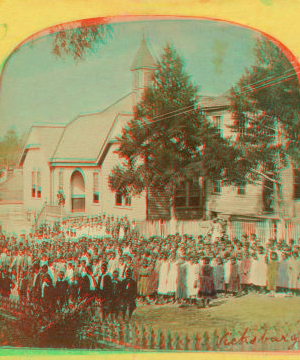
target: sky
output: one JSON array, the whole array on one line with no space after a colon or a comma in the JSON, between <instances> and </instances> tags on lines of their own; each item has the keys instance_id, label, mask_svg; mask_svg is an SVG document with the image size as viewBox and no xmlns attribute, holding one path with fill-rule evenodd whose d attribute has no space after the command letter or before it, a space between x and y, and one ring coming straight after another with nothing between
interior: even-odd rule
<instances>
[{"instance_id":1,"label":"sky","mask_svg":"<svg viewBox=\"0 0 300 360\"><path fill-rule=\"evenodd\" d=\"M8 129L13 128L21 133L29 129L34 122L45 122L68 123L81 113L100 111L131 91L132 83L130 67L139 48L144 32L156 59L160 56L167 42L171 42L185 60L186 70L194 84L199 86L199 95L218 95L230 89L239 79L248 67L254 64L255 60L253 50L258 33L229 23L206 20L159 20L116 23L112 24L112 37L107 39L106 44L100 46L96 54L90 55L82 61L75 61L72 57L58 58L52 53L53 45L53 35L44 36L33 42L22 45L10 56L2 72L0 86L0 132L2 136Z\"/></svg>"}]
</instances>

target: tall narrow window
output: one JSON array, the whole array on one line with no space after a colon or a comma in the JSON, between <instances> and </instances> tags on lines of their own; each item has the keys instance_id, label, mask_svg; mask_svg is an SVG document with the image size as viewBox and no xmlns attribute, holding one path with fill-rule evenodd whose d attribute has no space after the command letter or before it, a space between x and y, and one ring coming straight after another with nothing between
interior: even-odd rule
<instances>
[{"instance_id":1,"label":"tall narrow window","mask_svg":"<svg viewBox=\"0 0 300 360\"><path fill-rule=\"evenodd\" d=\"M125 198L125 206L131 206L132 202L131 196L130 195L126 195Z\"/></svg>"},{"instance_id":2,"label":"tall narrow window","mask_svg":"<svg viewBox=\"0 0 300 360\"><path fill-rule=\"evenodd\" d=\"M189 183L188 181L188 198L187 205L190 207L199 207L200 205L200 187L198 182L194 181L190 181Z\"/></svg>"},{"instance_id":3,"label":"tall narrow window","mask_svg":"<svg viewBox=\"0 0 300 360\"><path fill-rule=\"evenodd\" d=\"M134 73L134 88L139 88L140 86L140 75L139 70L135 70Z\"/></svg>"},{"instance_id":4,"label":"tall narrow window","mask_svg":"<svg viewBox=\"0 0 300 360\"><path fill-rule=\"evenodd\" d=\"M213 190L214 194L220 194L222 191L222 181L220 180L214 180L213 185Z\"/></svg>"},{"instance_id":5,"label":"tall narrow window","mask_svg":"<svg viewBox=\"0 0 300 360\"><path fill-rule=\"evenodd\" d=\"M296 169L294 171L294 198L295 200L299 200L300 198L300 170Z\"/></svg>"},{"instance_id":6,"label":"tall narrow window","mask_svg":"<svg viewBox=\"0 0 300 360\"><path fill-rule=\"evenodd\" d=\"M179 186L176 188L175 195L175 208L186 207L187 194L186 183L182 182L181 182Z\"/></svg>"},{"instance_id":7,"label":"tall narrow window","mask_svg":"<svg viewBox=\"0 0 300 360\"><path fill-rule=\"evenodd\" d=\"M37 174L37 198L41 198L42 189L41 186L41 173L40 169L38 169Z\"/></svg>"},{"instance_id":8,"label":"tall narrow window","mask_svg":"<svg viewBox=\"0 0 300 360\"><path fill-rule=\"evenodd\" d=\"M147 71L145 71L144 74L144 82L145 86L147 86L151 85L151 84L153 81L153 71L149 70Z\"/></svg>"},{"instance_id":9,"label":"tall narrow window","mask_svg":"<svg viewBox=\"0 0 300 360\"><path fill-rule=\"evenodd\" d=\"M223 137L223 131L222 116L214 116L214 124L218 131L221 137L222 135Z\"/></svg>"},{"instance_id":10,"label":"tall narrow window","mask_svg":"<svg viewBox=\"0 0 300 360\"><path fill-rule=\"evenodd\" d=\"M61 169L59 171L59 189L62 190L63 190L64 176L64 171L65 170Z\"/></svg>"},{"instance_id":11,"label":"tall narrow window","mask_svg":"<svg viewBox=\"0 0 300 360\"><path fill-rule=\"evenodd\" d=\"M33 169L32 174L32 196L33 198L36 197L36 173L35 169Z\"/></svg>"},{"instance_id":12,"label":"tall narrow window","mask_svg":"<svg viewBox=\"0 0 300 360\"><path fill-rule=\"evenodd\" d=\"M121 192L119 191L117 191L115 197L115 205L120 206L122 206L123 202L123 196Z\"/></svg>"},{"instance_id":13,"label":"tall narrow window","mask_svg":"<svg viewBox=\"0 0 300 360\"><path fill-rule=\"evenodd\" d=\"M94 171L93 192L93 202L95 203L99 203L99 171Z\"/></svg>"},{"instance_id":14,"label":"tall narrow window","mask_svg":"<svg viewBox=\"0 0 300 360\"><path fill-rule=\"evenodd\" d=\"M246 195L246 182L244 182L238 186L237 187L237 194L240 195Z\"/></svg>"},{"instance_id":15,"label":"tall narrow window","mask_svg":"<svg viewBox=\"0 0 300 360\"><path fill-rule=\"evenodd\" d=\"M197 181L185 181L187 182L183 182L176 188L175 195L175 208L195 208L200 207L200 196L201 190L199 185Z\"/></svg>"}]
</instances>

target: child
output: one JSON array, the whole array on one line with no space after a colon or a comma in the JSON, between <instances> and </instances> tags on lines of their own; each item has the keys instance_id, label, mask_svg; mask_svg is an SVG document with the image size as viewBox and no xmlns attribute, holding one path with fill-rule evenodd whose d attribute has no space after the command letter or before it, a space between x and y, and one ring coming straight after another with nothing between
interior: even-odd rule
<instances>
[{"instance_id":1,"label":"child","mask_svg":"<svg viewBox=\"0 0 300 360\"><path fill-rule=\"evenodd\" d=\"M178 261L176 255L176 251L172 252L170 260L170 267L167 279L167 290L169 295L172 299L173 303L175 302L175 299L177 287L178 269Z\"/></svg>"},{"instance_id":2,"label":"child","mask_svg":"<svg viewBox=\"0 0 300 360\"><path fill-rule=\"evenodd\" d=\"M282 255L282 259L279 264L278 270L277 289L279 291L283 292L287 292L288 288L289 278L289 265L288 256L286 252L283 252Z\"/></svg>"},{"instance_id":3,"label":"child","mask_svg":"<svg viewBox=\"0 0 300 360\"><path fill-rule=\"evenodd\" d=\"M200 288L198 293L198 297L201 297L203 302L203 306L209 306L210 299L212 299L216 298L216 292L214 282L214 273L213 268L210 264L210 258L206 257L205 256L204 263L204 264L201 270L200 283Z\"/></svg>"},{"instance_id":4,"label":"child","mask_svg":"<svg viewBox=\"0 0 300 360\"><path fill-rule=\"evenodd\" d=\"M267 275L267 290L270 291L273 296L275 296L273 294L276 290L278 275L278 270L279 266L278 257L276 252L271 252L270 256L272 258L271 259L268 264Z\"/></svg>"},{"instance_id":5,"label":"child","mask_svg":"<svg viewBox=\"0 0 300 360\"><path fill-rule=\"evenodd\" d=\"M188 301L195 304L195 300L197 295L198 281L199 278L200 268L197 257L191 257L189 262L187 266L187 293Z\"/></svg>"},{"instance_id":6,"label":"child","mask_svg":"<svg viewBox=\"0 0 300 360\"><path fill-rule=\"evenodd\" d=\"M166 295L168 294L167 285L167 281L170 265L167 254L164 254L162 263L160 267L159 276L158 287L157 292L162 300L164 302L166 299Z\"/></svg>"},{"instance_id":7,"label":"child","mask_svg":"<svg viewBox=\"0 0 300 360\"><path fill-rule=\"evenodd\" d=\"M181 257L178 264L178 272L177 285L176 296L176 300L180 303L187 298L187 287L186 280L187 266L187 262L185 258L185 256L181 256Z\"/></svg>"},{"instance_id":8,"label":"child","mask_svg":"<svg viewBox=\"0 0 300 360\"><path fill-rule=\"evenodd\" d=\"M215 288L217 293L224 293L225 291L225 281L224 270L224 266L223 261L221 257L217 257L217 263L215 267L215 273L214 271L215 277Z\"/></svg>"},{"instance_id":9,"label":"child","mask_svg":"<svg viewBox=\"0 0 300 360\"><path fill-rule=\"evenodd\" d=\"M240 291L241 290L240 281L240 277L239 266L235 257L232 257L231 261L230 272L229 286L228 289L233 295L237 295Z\"/></svg>"},{"instance_id":10,"label":"child","mask_svg":"<svg viewBox=\"0 0 300 360\"><path fill-rule=\"evenodd\" d=\"M253 252L251 256L251 261L249 277L249 283L252 284L253 288L256 290L257 290L257 286L258 270L259 261L258 263L258 257L256 253L257 252Z\"/></svg>"},{"instance_id":11,"label":"child","mask_svg":"<svg viewBox=\"0 0 300 360\"><path fill-rule=\"evenodd\" d=\"M150 272L151 270L149 266L148 265L148 261L145 259L144 258L143 265L139 268L138 275L138 294L141 298L142 302L145 302L148 295L149 282Z\"/></svg>"},{"instance_id":12,"label":"child","mask_svg":"<svg viewBox=\"0 0 300 360\"><path fill-rule=\"evenodd\" d=\"M264 292L265 292L267 280L267 265L265 253L265 250L263 246L259 246L258 249L258 260L257 279L257 284L259 291Z\"/></svg>"},{"instance_id":13,"label":"child","mask_svg":"<svg viewBox=\"0 0 300 360\"><path fill-rule=\"evenodd\" d=\"M250 254L248 250L246 250L244 254L244 258L242 261L240 270L241 282L241 290L244 292L248 293L249 289L250 279L250 275L251 265Z\"/></svg>"},{"instance_id":14,"label":"child","mask_svg":"<svg viewBox=\"0 0 300 360\"><path fill-rule=\"evenodd\" d=\"M224 269L225 287L225 293L227 293L228 289L230 274L230 268L231 264L230 259L230 253L228 252L226 252L224 258Z\"/></svg>"}]
</instances>

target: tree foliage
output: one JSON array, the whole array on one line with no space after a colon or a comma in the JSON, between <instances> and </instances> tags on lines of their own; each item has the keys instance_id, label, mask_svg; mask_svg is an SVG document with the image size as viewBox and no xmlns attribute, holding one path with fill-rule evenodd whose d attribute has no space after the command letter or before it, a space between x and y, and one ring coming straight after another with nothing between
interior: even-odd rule
<instances>
[{"instance_id":1,"label":"tree foliage","mask_svg":"<svg viewBox=\"0 0 300 360\"><path fill-rule=\"evenodd\" d=\"M17 134L17 132L13 129L9 129L5 135L3 136L5 137L0 138L0 168L2 168L11 165L16 165L17 162L19 158L21 149L23 142L23 137Z\"/></svg>"},{"instance_id":2,"label":"tree foliage","mask_svg":"<svg viewBox=\"0 0 300 360\"><path fill-rule=\"evenodd\" d=\"M113 27L103 20L100 24L87 25L87 21L83 20L78 27L67 28L63 26L58 30L60 31L55 30L55 34L53 38L53 53L58 57L63 58L67 56L72 56L76 60L83 60L86 56L97 53L100 47L106 43L108 39L113 37Z\"/></svg>"},{"instance_id":3,"label":"tree foliage","mask_svg":"<svg viewBox=\"0 0 300 360\"><path fill-rule=\"evenodd\" d=\"M232 107L233 114L235 119L233 129L238 134L235 145L240 152L240 158L246 173L252 178L257 178L257 174L253 169L265 173L272 173L279 182L281 169L291 160L299 164L299 126L300 102L299 85L296 72L292 65L280 48L268 39L260 38L257 42L255 50L256 56L256 64L250 68L231 91Z\"/></svg>"},{"instance_id":4,"label":"tree foliage","mask_svg":"<svg viewBox=\"0 0 300 360\"><path fill-rule=\"evenodd\" d=\"M259 38L255 47L256 59L256 64L250 68L231 91L232 108L234 119L233 131L238 135L232 146L239 152L238 158L243 172L235 174L251 182L263 185L268 198L273 204L271 208L277 203L279 215L283 218L285 212L284 207L283 184L282 179L283 169L291 164L298 169L300 162L299 150L300 146L300 100L299 85L296 71L293 65L277 45L266 38Z\"/></svg>"},{"instance_id":5,"label":"tree foliage","mask_svg":"<svg viewBox=\"0 0 300 360\"><path fill-rule=\"evenodd\" d=\"M219 178L229 165L229 157L235 153L234 149L228 147L227 140L223 139L213 124L209 121L199 105L198 87L193 84L185 70L184 61L173 46L168 44L157 64L152 83L145 91L141 102L137 104L134 114L134 119L125 127L119 140L120 144L117 152L123 160L122 164L114 167L109 178L109 184L112 190L118 190L124 193L138 194L148 187L159 189L163 189L172 197L176 187L182 181L204 176L206 178Z\"/></svg>"}]
</instances>

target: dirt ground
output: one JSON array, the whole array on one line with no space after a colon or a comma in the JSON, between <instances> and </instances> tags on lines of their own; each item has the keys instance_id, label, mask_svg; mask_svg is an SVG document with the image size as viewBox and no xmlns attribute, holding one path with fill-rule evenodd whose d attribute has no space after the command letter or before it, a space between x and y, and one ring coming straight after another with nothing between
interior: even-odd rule
<instances>
[{"instance_id":1,"label":"dirt ground","mask_svg":"<svg viewBox=\"0 0 300 360\"><path fill-rule=\"evenodd\" d=\"M294 323L300 319L299 308L300 310L300 297L286 297L279 295L275 297L270 297L255 293L235 298L222 298L214 300L209 308L203 308L196 306L191 306L179 307L179 305L143 305L139 304L133 316L133 320L140 326L143 324L148 329L151 325L153 329L161 328L162 332L169 330L173 333L184 334L192 334L206 330L214 330L231 329L237 326L241 328L246 327L252 328L260 324L267 324L268 326L276 324L287 324Z\"/></svg>"}]
</instances>

